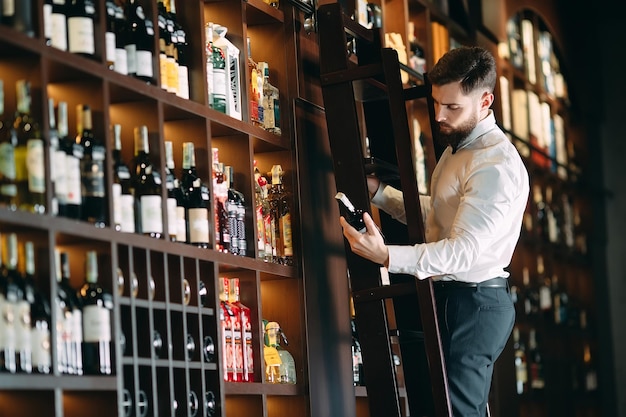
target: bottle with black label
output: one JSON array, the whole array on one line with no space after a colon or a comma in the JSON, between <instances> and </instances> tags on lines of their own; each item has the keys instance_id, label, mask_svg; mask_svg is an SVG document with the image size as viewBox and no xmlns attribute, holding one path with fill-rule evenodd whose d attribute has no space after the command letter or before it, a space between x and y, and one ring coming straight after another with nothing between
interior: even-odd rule
<instances>
[{"instance_id":1,"label":"bottle with black label","mask_svg":"<svg viewBox=\"0 0 626 417\"><path fill-rule=\"evenodd\" d=\"M81 187L81 161L84 153L82 145L73 138L69 136L68 129L68 111L66 102L62 101L58 105L58 132L60 145L64 151L66 156L65 161L65 171L66 193L64 197L59 197L59 206L64 205L65 209L64 216L73 219L81 219L82 196ZM82 130L82 117L77 117L77 131L79 135ZM82 114L82 106L81 110L77 110L77 115Z\"/></svg>"}]
</instances>

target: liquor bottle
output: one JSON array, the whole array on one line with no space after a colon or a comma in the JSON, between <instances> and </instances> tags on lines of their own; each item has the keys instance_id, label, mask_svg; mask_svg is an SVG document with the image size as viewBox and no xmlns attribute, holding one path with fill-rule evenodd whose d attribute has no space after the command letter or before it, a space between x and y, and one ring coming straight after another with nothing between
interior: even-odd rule
<instances>
[{"instance_id":1,"label":"liquor bottle","mask_svg":"<svg viewBox=\"0 0 626 417\"><path fill-rule=\"evenodd\" d=\"M17 371L16 354L16 306L19 294L19 289L13 277L16 273L17 263L17 241L14 246L9 236L3 236L2 265L2 272L0 275L0 372L14 373Z\"/></svg>"},{"instance_id":2,"label":"liquor bottle","mask_svg":"<svg viewBox=\"0 0 626 417\"><path fill-rule=\"evenodd\" d=\"M257 64L263 71L263 104L264 128L269 131L277 135L281 135L280 122L280 96L278 88L271 84L269 80L270 72L268 62L261 62Z\"/></svg>"},{"instance_id":3,"label":"liquor bottle","mask_svg":"<svg viewBox=\"0 0 626 417\"><path fill-rule=\"evenodd\" d=\"M60 253L60 259L59 264L61 268L61 277L57 287L59 296L64 293L66 302L71 307L71 317L67 318L68 329L70 329L69 350L69 364L74 374L83 375L83 358L82 354L83 332L83 322L82 301L78 293L72 286L70 282L71 278L69 255L66 253Z\"/></svg>"},{"instance_id":4,"label":"liquor bottle","mask_svg":"<svg viewBox=\"0 0 626 417\"><path fill-rule=\"evenodd\" d=\"M583 387L587 393L595 392L598 387L598 380L597 373L593 359L591 353L591 348L588 342L585 342L583 349Z\"/></svg>"},{"instance_id":5,"label":"liquor bottle","mask_svg":"<svg viewBox=\"0 0 626 417\"><path fill-rule=\"evenodd\" d=\"M367 229L363 220L363 211L359 209L356 209L347 196L342 192L338 192L335 196L336 199L341 202L344 209L342 211L345 218L349 224L361 233L365 233Z\"/></svg>"},{"instance_id":6,"label":"liquor bottle","mask_svg":"<svg viewBox=\"0 0 626 417\"><path fill-rule=\"evenodd\" d=\"M83 341L82 345L83 361L83 367L85 374L100 375L107 375L112 374L111 333L111 312L113 308L112 296L98 282L98 267L97 252L88 250L85 261L85 282L79 291L83 312Z\"/></svg>"},{"instance_id":7,"label":"liquor bottle","mask_svg":"<svg viewBox=\"0 0 626 417\"><path fill-rule=\"evenodd\" d=\"M229 300L231 304L237 307L239 311L241 333L242 367L242 381L247 382L254 382L254 357L252 341L252 325L251 312L250 308L243 304L240 300L240 283L239 278L231 278L229 284Z\"/></svg>"},{"instance_id":8,"label":"liquor bottle","mask_svg":"<svg viewBox=\"0 0 626 417\"><path fill-rule=\"evenodd\" d=\"M530 284L530 273L528 267L524 266L522 271L523 275L524 302L524 311L527 316L529 316L537 314L539 310L539 291L535 286Z\"/></svg>"},{"instance_id":9,"label":"liquor bottle","mask_svg":"<svg viewBox=\"0 0 626 417\"><path fill-rule=\"evenodd\" d=\"M226 67L226 57L225 52L222 47L216 46L215 42L214 33L215 27L213 23L209 22L207 31L208 41L212 46L212 68L213 80L211 94L212 92L212 102L210 103L210 107L222 113L226 113L227 105L227 99L228 83Z\"/></svg>"},{"instance_id":10,"label":"liquor bottle","mask_svg":"<svg viewBox=\"0 0 626 417\"><path fill-rule=\"evenodd\" d=\"M31 367L33 372L44 374L50 373L51 369L50 325L51 316L50 305L45 294L40 291L35 285L35 254L33 242L27 241L24 245L24 290L25 294L32 293L24 297L30 301L30 333Z\"/></svg>"},{"instance_id":11,"label":"liquor bottle","mask_svg":"<svg viewBox=\"0 0 626 417\"><path fill-rule=\"evenodd\" d=\"M52 27L51 20L52 10L52 6L53 0L44 0L43 8L42 12L43 22L43 33L44 41L46 45L50 46L51 42L52 34Z\"/></svg>"},{"instance_id":12,"label":"liquor bottle","mask_svg":"<svg viewBox=\"0 0 626 417\"><path fill-rule=\"evenodd\" d=\"M219 162L219 148L212 148L212 174L214 202L214 208L215 250L222 252L229 252L230 236L228 230L227 212L226 207L228 196L228 183L225 181L224 168L223 164Z\"/></svg>"},{"instance_id":13,"label":"liquor bottle","mask_svg":"<svg viewBox=\"0 0 626 417\"><path fill-rule=\"evenodd\" d=\"M114 29L115 33L115 64L113 69L118 73L125 75L128 75L128 54L126 49L127 39L128 35L129 35L127 22L123 7L115 5L115 12Z\"/></svg>"},{"instance_id":14,"label":"liquor bottle","mask_svg":"<svg viewBox=\"0 0 626 417\"><path fill-rule=\"evenodd\" d=\"M356 328L356 323L353 317L351 320L352 346L351 350L352 352L352 358L353 380L353 386L360 386L364 385L363 370L363 365L362 352L360 342L358 338L358 334Z\"/></svg>"},{"instance_id":15,"label":"liquor bottle","mask_svg":"<svg viewBox=\"0 0 626 417\"><path fill-rule=\"evenodd\" d=\"M229 282L228 278L220 277L219 280L220 317L221 337L221 352L225 352L222 356L222 367L223 379L226 381L234 381L234 362L232 322L231 318L234 316L232 309L228 301L229 293Z\"/></svg>"},{"instance_id":16,"label":"liquor bottle","mask_svg":"<svg viewBox=\"0 0 626 417\"><path fill-rule=\"evenodd\" d=\"M541 185L535 184L533 187L533 199L535 206L535 233L537 237L542 240L548 240L548 230L546 209L546 205L543 199L543 195Z\"/></svg>"},{"instance_id":17,"label":"liquor bottle","mask_svg":"<svg viewBox=\"0 0 626 417\"><path fill-rule=\"evenodd\" d=\"M75 290L68 293L66 289L70 282L63 283L62 262L67 261L67 253L62 254L58 248L55 248L55 275L57 282L57 290L54 304L56 313L56 321L55 325L56 331L56 346L57 368L60 373L67 374L75 374L74 363L72 359L72 348L73 312L75 308L74 299Z\"/></svg>"},{"instance_id":18,"label":"liquor bottle","mask_svg":"<svg viewBox=\"0 0 626 417\"><path fill-rule=\"evenodd\" d=\"M25 254L23 250L19 255L18 241L16 233L12 233L7 236L6 249L8 254L7 277L10 283L14 286L15 296L13 300L13 306L15 338L15 350L16 372L32 373L31 326L31 307L34 302L34 288L32 282L26 280L25 265Z\"/></svg>"},{"instance_id":19,"label":"liquor bottle","mask_svg":"<svg viewBox=\"0 0 626 417\"><path fill-rule=\"evenodd\" d=\"M127 8L126 12L129 28L129 35L127 41L126 49L128 54L128 74L136 77L150 83L154 83L153 58L154 27L152 22L146 15L142 6L135 0L131 0L127 4Z\"/></svg>"},{"instance_id":20,"label":"liquor bottle","mask_svg":"<svg viewBox=\"0 0 626 417\"><path fill-rule=\"evenodd\" d=\"M287 194L282 183L282 179L283 171L281 165L274 165L271 170L272 178L272 186L268 198L270 204L272 228L275 238L275 243L273 246L275 251L274 258L274 262L287 265L292 265L293 261L292 228L291 230L291 213L290 206Z\"/></svg>"},{"instance_id":21,"label":"liquor bottle","mask_svg":"<svg viewBox=\"0 0 626 417\"><path fill-rule=\"evenodd\" d=\"M168 52L171 48L171 34L167 29L167 11L163 2L161 0L157 2L158 10L158 14L157 19L159 35L159 68L160 82L159 84L162 89L169 91L168 62Z\"/></svg>"},{"instance_id":22,"label":"liquor bottle","mask_svg":"<svg viewBox=\"0 0 626 417\"><path fill-rule=\"evenodd\" d=\"M177 241L179 224L178 211L178 201L180 198L180 183L175 174L175 165L173 157L173 143L170 141L165 141L165 156L166 160L165 171L165 181L167 193L167 201L166 205L168 226L168 238L172 241ZM183 216L183 222L185 217Z\"/></svg>"},{"instance_id":23,"label":"liquor bottle","mask_svg":"<svg viewBox=\"0 0 626 417\"><path fill-rule=\"evenodd\" d=\"M93 0L70 0L67 11L68 41L68 48L69 52L82 55L91 58L95 58L96 49L95 46L95 34L96 8Z\"/></svg>"},{"instance_id":24,"label":"liquor bottle","mask_svg":"<svg viewBox=\"0 0 626 417\"><path fill-rule=\"evenodd\" d=\"M529 332L529 347L528 356L530 383L530 388L537 391L541 391L545 388L545 384L542 354L537 344L536 331L533 327Z\"/></svg>"},{"instance_id":25,"label":"liquor bottle","mask_svg":"<svg viewBox=\"0 0 626 417\"><path fill-rule=\"evenodd\" d=\"M109 69L114 69L116 64L116 15L116 10L117 6L113 0L107 0L105 4L106 16L105 46L105 56L106 64Z\"/></svg>"},{"instance_id":26,"label":"liquor bottle","mask_svg":"<svg viewBox=\"0 0 626 417\"><path fill-rule=\"evenodd\" d=\"M4 0L2 3L2 24L11 27L15 30L23 33L30 37L34 37L33 21L34 13L33 4L33 0Z\"/></svg>"},{"instance_id":27,"label":"liquor bottle","mask_svg":"<svg viewBox=\"0 0 626 417\"><path fill-rule=\"evenodd\" d=\"M520 337L520 329L516 326L513 330L513 339L514 359L516 383L516 392L520 395L528 391L528 369L525 345Z\"/></svg>"},{"instance_id":28,"label":"liquor bottle","mask_svg":"<svg viewBox=\"0 0 626 417\"><path fill-rule=\"evenodd\" d=\"M31 108L30 82L20 79L16 84L17 110L13 125L17 135L17 145L14 150L17 188L17 203L19 208L31 212L43 214L46 209L45 149L39 125L30 112Z\"/></svg>"},{"instance_id":29,"label":"liquor bottle","mask_svg":"<svg viewBox=\"0 0 626 417\"><path fill-rule=\"evenodd\" d=\"M555 324L559 325L567 323L568 317L569 301L569 297L567 293L559 284L557 275L553 273L552 280L552 287L554 319Z\"/></svg>"},{"instance_id":30,"label":"liquor bottle","mask_svg":"<svg viewBox=\"0 0 626 417\"><path fill-rule=\"evenodd\" d=\"M79 142L83 147L84 151L83 159L81 161L81 180L82 184L81 191L83 204L82 209L82 219L93 224L97 227L105 227L107 223L107 207L105 177L105 160L106 150L103 141L99 139L99 135L94 135L92 121L92 114L90 106L82 105L82 133Z\"/></svg>"},{"instance_id":31,"label":"liquor bottle","mask_svg":"<svg viewBox=\"0 0 626 417\"><path fill-rule=\"evenodd\" d=\"M133 163L132 181L135 199L135 213L136 223L135 232L157 238L161 238L163 234L163 221L161 187L161 178L155 175L153 166L150 160L150 156L147 126L144 125L134 128L135 156Z\"/></svg>"},{"instance_id":32,"label":"liquor bottle","mask_svg":"<svg viewBox=\"0 0 626 417\"><path fill-rule=\"evenodd\" d=\"M67 10L66 0L52 0L52 8L50 16L51 35L50 40L50 46L63 51L68 51L68 43Z\"/></svg>"},{"instance_id":33,"label":"liquor bottle","mask_svg":"<svg viewBox=\"0 0 626 417\"><path fill-rule=\"evenodd\" d=\"M240 193L235 190L232 183L233 180L232 167L228 166L223 166L224 177L224 181L227 185L227 197L225 207L226 215L227 219L222 231L223 240L225 243L225 249L230 253L235 255L239 254L239 240L237 221L237 214L240 196Z\"/></svg>"},{"instance_id":34,"label":"liquor bottle","mask_svg":"<svg viewBox=\"0 0 626 417\"><path fill-rule=\"evenodd\" d=\"M205 64L206 68L207 98L207 103L209 107L213 108L214 92L214 79L213 56L213 24L209 22L205 24Z\"/></svg>"},{"instance_id":35,"label":"liquor bottle","mask_svg":"<svg viewBox=\"0 0 626 417\"><path fill-rule=\"evenodd\" d=\"M257 257L260 259L265 259L265 237L266 231L264 225L264 201L263 190L259 181L261 177L260 171L257 165L257 161L255 159L253 163L254 167L254 187L255 191L254 198L254 212L256 229Z\"/></svg>"},{"instance_id":36,"label":"liquor bottle","mask_svg":"<svg viewBox=\"0 0 626 417\"><path fill-rule=\"evenodd\" d=\"M187 40L187 35L183 28L180 24L177 19L175 0L170 0L169 5L169 10L171 18L173 21L175 31L177 39L176 47L178 75L178 90L176 94L185 99L190 99L189 91L190 93L189 80L189 67L188 50L189 46Z\"/></svg>"},{"instance_id":37,"label":"liquor bottle","mask_svg":"<svg viewBox=\"0 0 626 417\"><path fill-rule=\"evenodd\" d=\"M62 148L65 152L65 172L66 192L65 196L59 196L59 205L65 207L65 216L72 219L81 219L82 198L81 183L81 163L84 153L82 145L69 136L68 127L68 117L67 102L61 101L58 105L58 130L60 143ZM82 117L77 117L77 131L82 131ZM77 115L82 114L77 111Z\"/></svg>"},{"instance_id":38,"label":"liquor bottle","mask_svg":"<svg viewBox=\"0 0 626 417\"><path fill-rule=\"evenodd\" d=\"M266 324L265 329L267 336L267 344L264 348L264 354L267 366L269 357L270 366L266 368L270 369L269 375L266 374L267 382L286 384L296 384L297 381L296 374L295 362L292 355L285 349L281 345L280 338L287 345L287 339L278 323L273 321Z\"/></svg>"},{"instance_id":39,"label":"liquor bottle","mask_svg":"<svg viewBox=\"0 0 626 417\"><path fill-rule=\"evenodd\" d=\"M247 58L249 81L249 87L248 91L249 97L249 105L250 121L254 126L264 127L263 118L263 111L258 110L264 108L258 104L261 102L261 90L259 89L260 83L259 78L262 78L262 74L259 73L259 69L257 64L252 58L250 37L247 37L247 50L248 60Z\"/></svg>"},{"instance_id":40,"label":"liquor bottle","mask_svg":"<svg viewBox=\"0 0 626 417\"><path fill-rule=\"evenodd\" d=\"M170 43L166 43L166 73L167 79L166 83L167 87L167 91L174 94L178 94L179 86L178 81L178 52L177 45L179 41L178 38L178 34L175 28L174 21L168 8L165 8L165 28L167 33L166 40L169 36Z\"/></svg>"},{"instance_id":41,"label":"liquor bottle","mask_svg":"<svg viewBox=\"0 0 626 417\"><path fill-rule=\"evenodd\" d=\"M4 114L4 83L0 78L0 205L1 205L13 210L17 209L17 192L15 158L15 148L17 145L17 132L12 127L12 123Z\"/></svg>"},{"instance_id":42,"label":"liquor bottle","mask_svg":"<svg viewBox=\"0 0 626 417\"><path fill-rule=\"evenodd\" d=\"M112 154L113 158L113 176L112 193L113 213L112 220L115 230L127 233L135 233L135 227L134 202L134 197L132 193L131 174L129 167L122 158L121 147L121 124L116 124L112 126L113 148Z\"/></svg>"},{"instance_id":43,"label":"liquor bottle","mask_svg":"<svg viewBox=\"0 0 626 417\"><path fill-rule=\"evenodd\" d=\"M55 107L53 98L49 98L48 102L49 122L49 141L48 139L49 149L48 156L50 171L51 197L51 206L50 213L57 216L65 211L65 207L59 207L59 198L63 201L66 193L65 166L65 153L62 149L59 142L59 137L56 122Z\"/></svg>"},{"instance_id":44,"label":"liquor bottle","mask_svg":"<svg viewBox=\"0 0 626 417\"><path fill-rule=\"evenodd\" d=\"M544 316L549 320L552 313L552 286L550 277L545 270L544 260L542 255L537 255L536 261L537 265L537 283L539 287L539 310L543 312Z\"/></svg>"},{"instance_id":45,"label":"liquor bottle","mask_svg":"<svg viewBox=\"0 0 626 417\"><path fill-rule=\"evenodd\" d=\"M230 327L232 336L230 340L230 350L232 353L232 370L229 374L231 378L231 382L243 382L243 359L242 330L241 311L239 305L234 303L235 298L234 295L233 281L226 277L220 277L220 280L226 281L224 287L227 292L227 305L230 310L230 314L226 316L226 319L230 319Z\"/></svg>"},{"instance_id":46,"label":"liquor bottle","mask_svg":"<svg viewBox=\"0 0 626 417\"><path fill-rule=\"evenodd\" d=\"M185 142L183 145L183 168L182 185L185 192L187 205L186 215L188 226L188 243L200 247L205 248L209 248L209 213L210 215L209 203L210 199L207 188L203 186L201 179L197 176L194 147L193 142Z\"/></svg>"}]
</instances>

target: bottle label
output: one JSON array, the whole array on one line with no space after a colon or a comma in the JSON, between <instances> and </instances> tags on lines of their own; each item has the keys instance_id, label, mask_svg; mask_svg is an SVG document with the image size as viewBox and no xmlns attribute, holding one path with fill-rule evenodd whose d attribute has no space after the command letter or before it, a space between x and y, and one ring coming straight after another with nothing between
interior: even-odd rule
<instances>
[{"instance_id":1,"label":"bottle label","mask_svg":"<svg viewBox=\"0 0 626 417\"><path fill-rule=\"evenodd\" d=\"M68 26L69 52L76 53L81 53L91 55L95 54L94 27L94 22L92 18L86 17L77 16L68 18L67 22Z\"/></svg>"},{"instance_id":2,"label":"bottle label","mask_svg":"<svg viewBox=\"0 0 626 417\"><path fill-rule=\"evenodd\" d=\"M3 348L15 349L15 325L14 327L15 317L14 304L7 301L4 295L0 294L0 348L5 347Z\"/></svg>"},{"instance_id":3,"label":"bottle label","mask_svg":"<svg viewBox=\"0 0 626 417\"><path fill-rule=\"evenodd\" d=\"M188 68L182 65L178 65L178 90L176 94L180 97L186 99L190 99L189 91L189 87Z\"/></svg>"},{"instance_id":4,"label":"bottle label","mask_svg":"<svg viewBox=\"0 0 626 417\"><path fill-rule=\"evenodd\" d=\"M114 70L119 73L124 75L128 75L128 64L127 59L128 55L126 50L123 46L115 49L115 59Z\"/></svg>"},{"instance_id":5,"label":"bottle label","mask_svg":"<svg viewBox=\"0 0 626 417\"><path fill-rule=\"evenodd\" d=\"M52 25L51 21L52 11L52 5L50 4L44 4L43 7L43 11L44 33L44 37L46 40L50 40L52 36Z\"/></svg>"},{"instance_id":6,"label":"bottle label","mask_svg":"<svg viewBox=\"0 0 626 417\"><path fill-rule=\"evenodd\" d=\"M67 192L65 200L66 204L79 205L82 203L81 187L81 183L80 160L72 155L66 155L66 180Z\"/></svg>"},{"instance_id":7,"label":"bottle label","mask_svg":"<svg viewBox=\"0 0 626 417\"><path fill-rule=\"evenodd\" d=\"M121 207L121 231L127 233L135 233L135 226L134 203L134 199L133 195L129 194L122 194L120 199Z\"/></svg>"},{"instance_id":8,"label":"bottle label","mask_svg":"<svg viewBox=\"0 0 626 417\"><path fill-rule=\"evenodd\" d=\"M169 236L173 237L177 236L178 229L177 218L177 202L175 198L168 198L166 202L167 208L168 232Z\"/></svg>"},{"instance_id":9,"label":"bottle label","mask_svg":"<svg viewBox=\"0 0 626 417\"><path fill-rule=\"evenodd\" d=\"M3 0L2 5L2 15L6 17L11 17L15 15L15 1L17 0Z\"/></svg>"},{"instance_id":10,"label":"bottle label","mask_svg":"<svg viewBox=\"0 0 626 417\"><path fill-rule=\"evenodd\" d=\"M97 305L88 305L83 308L83 340L88 343L107 342L111 341L110 313L108 309Z\"/></svg>"},{"instance_id":11,"label":"bottle label","mask_svg":"<svg viewBox=\"0 0 626 417\"><path fill-rule=\"evenodd\" d=\"M67 20L65 15L61 13L53 13L51 16L51 46L64 51L67 51L68 47L67 40Z\"/></svg>"},{"instance_id":12,"label":"bottle label","mask_svg":"<svg viewBox=\"0 0 626 417\"><path fill-rule=\"evenodd\" d=\"M50 341L50 333L46 322L45 327L39 325L33 328L31 337L32 347L32 363L34 368L50 369L51 364Z\"/></svg>"},{"instance_id":13,"label":"bottle label","mask_svg":"<svg viewBox=\"0 0 626 417\"><path fill-rule=\"evenodd\" d=\"M54 182L55 196L59 202L65 202L67 191L66 154L61 150L54 150L52 153L52 159L51 170L54 174L52 179Z\"/></svg>"},{"instance_id":14,"label":"bottle label","mask_svg":"<svg viewBox=\"0 0 626 417\"><path fill-rule=\"evenodd\" d=\"M291 217L289 212L280 218L280 230L284 253L282 254L285 256L293 256L292 230L291 229Z\"/></svg>"},{"instance_id":15,"label":"bottle label","mask_svg":"<svg viewBox=\"0 0 626 417\"><path fill-rule=\"evenodd\" d=\"M116 34L112 32L106 32L105 37L105 51L106 61L112 63L115 67L116 63Z\"/></svg>"},{"instance_id":16,"label":"bottle label","mask_svg":"<svg viewBox=\"0 0 626 417\"><path fill-rule=\"evenodd\" d=\"M180 242L187 242L186 223L185 208L182 206L176 206L176 221L177 229L176 240Z\"/></svg>"},{"instance_id":17,"label":"bottle label","mask_svg":"<svg viewBox=\"0 0 626 417\"><path fill-rule=\"evenodd\" d=\"M31 328L30 305L26 300L17 303L16 307L15 326L15 333L16 337L15 341L16 350L21 351L31 350Z\"/></svg>"},{"instance_id":18,"label":"bottle label","mask_svg":"<svg viewBox=\"0 0 626 417\"><path fill-rule=\"evenodd\" d=\"M153 77L152 57L152 53L150 51L140 50L136 50L136 59L135 66L136 64L135 72L137 76L141 76L151 78Z\"/></svg>"},{"instance_id":19,"label":"bottle label","mask_svg":"<svg viewBox=\"0 0 626 417\"><path fill-rule=\"evenodd\" d=\"M121 230L121 223L122 219L121 208L121 201L122 189L121 184L115 182L112 186L112 190L111 194L112 198L113 214L112 219L116 229Z\"/></svg>"},{"instance_id":20,"label":"bottle label","mask_svg":"<svg viewBox=\"0 0 626 417\"><path fill-rule=\"evenodd\" d=\"M9 184L1 184L0 193L5 196L17 196L17 188L15 184L10 184L16 180L16 171L14 147L9 143L2 143L0 146L0 179L8 180Z\"/></svg>"},{"instance_id":21,"label":"bottle label","mask_svg":"<svg viewBox=\"0 0 626 417\"><path fill-rule=\"evenodd\" d=\"M189 216L189 226L190 242L195 243L209 243L209 231L208 210L205 208L191 208L188 210Z\"/></svg>"},{"instance_id":22,"label":"bottle label","mask_svg":"<svg viewBox=\"0 0 626 417\"><path fill-rule=\"evenodd\" d=\"M36 193L40 194L45 193L46 182L45 177L44 141L40 139L28 139L27 144L26 165L28 173L28 181L29 191L32 193Z\"/></svg>"},{"instance_id":23,"label":"bottle label","mask_svg":"<svg viewBox=\"0 0 626 417\"><path fill-rule=\"evenodd\" d=\"M162 201L160 195L145 195L140 197L141 217L141 223L142 233L163 233L162 214Z\"/></svg>"},{"instance_id":24,"label":"bottle label","mask_svg":"<svg viewBox=\"0 0 626 417\"><path fill-rule=\"evenodd\" d=\"M124 47L127 53L127 74L136 74L137 68L137 53L136 44L129 44Z\"/></svg>"},{"instance_id":25,"label":"bottle label","mask_svg":"<svg viewBox=\"0 0 626 417\"><path fill-rule=\"evenodd\" d=\"M104 160L84 159L82 162L82 194L86 197L95 197L104 198L105 196Z\"/></svg>"}]
</instances>

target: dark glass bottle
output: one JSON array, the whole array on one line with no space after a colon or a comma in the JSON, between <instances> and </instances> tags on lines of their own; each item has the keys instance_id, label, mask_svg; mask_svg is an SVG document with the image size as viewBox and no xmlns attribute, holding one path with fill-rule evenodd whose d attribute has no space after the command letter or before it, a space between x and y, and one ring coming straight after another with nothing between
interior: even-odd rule
<instances>
[{"instance_id":1,"label":"dark glass bottle","mask_svg":"<svg viewBox=\"0 0 626 417\"><path fill-rule=\"evenodd\" d=\"M185 192L187 204L186 216L188 227L188 243L197 246L205 248L209 246L209 199L208 189L203 186L201 179L197 175L196 168L194 146L193 142L185 142L183 145L183 167L182 185Z\"/></svg>"},{"instance_id":2,"label":"dark glass bottle","mask_svg":"<svg viewBox=\"0 0 626 417\"><path fill-rule=\"evenodd\" d=\"M106 15L105 49L105 56L106 64L109 69L115 69L116 60L116 32L115 28L116 18L116 3L112 0L107 0L105 5Z\"/></svg>"},{"instance_id":3,"label":"dark glass bottle","mask_svg":"<svg viewBox=\"0 0 626 417\"><path fill-rule=\"evenodd\" d=\"M154 27L151 20L147 18L143 8L136 0L130 0L127 4L126 13L128 24L128 36L126 45L128 64L128 74L148 82L154 83L153 60Z\"/></svg>"},{"instance_id":4,"label":"dark glass bottle","mask_svg":"<svg viewBox=\"0 0 626 417\"><path fill-rule=\"evenodd\" d=\"M111 312L113 308L112 296L98 282L98 266L97 253L89 250L86 254L85 267L85 283L79 291L83 312L83 339L82 348L84 373L94 375L108 375L113 373L111 342Z\"/></svg>"},{"instance_id":5,"label":"dark glass bottle","mask_svg":"<svg viewBox=\"0 0 626 417\"><path fill-rule=\"evenodd\" d=\"M63 201L60 197L59 204L65 205L65 216L72 219L81 219L82 198L81 185L81 162L84 152L82 145L73 138L69 136L68 127L68 116L67 103L62 101L58 106L58 123L59 141L66 155L65 164L65 168L66 194ZM82 117L77 117L77 133L81 135L82 129ZM81 114L83 107L77 108L77 114Z\"/></svg>"},{"instance_id":6,"label":"dark glass bottle","mask_svg":"<svg viewBox=\"0 0 626 417\"><path fill-rule=\"evenodd\" d=\"M291 213L288 195L284 188L282 181L283 170L279 164L272 167L272 186L268 197L270 205L272 226L275 244L274 246L275 250L274 262L289 265L293 264L293 252L291 222Z\"/></svg>"},{"instance_id":7,"label":"dark glass bottle","mask_svg":"<svg viewBox=\"0 0 626 417\"><path fill-rule=\"evenodd\" d=\"M67 14L68 36L68 48L69 52L82 55L91 58L95 58L96 53L95 40L95 22L97 18L96 8L93 0L71 0L68 6Z\"/></svg>"},{"instance_id":8,"label":"dark glass bottle","mask_svg":"<svg viewBox=\"0 0 626 417\"><path fill-rule=\"evenodd\" d=\"M50 18L50 33L51 31L50 46L51 46L64 51L68 50L67 18L67 0L52 0L52 8Z\"/></svg>"},{"instance_id":9,"label":"dark glass bottle","mask_svg":"<svg viewBox=\"0 0 626 417\"><path fill-rule=\"evenodd\" d=\"M339 201L342 203L343 208L342 213L349 224L361 233L366 233L366 228L365 224L363 220L363 211L359 209L356 209L347 196L342 192L338 192L335 197Z\"/></svg>"},{"instance_id":10,"label":"dark glass bottle","mask_svg":"<svg viewBox=\"0 0 626 417\"><path fill-rule=\"evenodd\" d=\"M70 280L71 275L70 270L69 257L68 253L55 250L56 258L57 298L56 302L59 310L63 312L63 317L57 316L57 329L63 329L57 335L57 357L62 356L59 360L59 365L63 360L65 365L58 369L62 372L73 374L81 375L83 373L82 356L82 316L81 303L77 292L72 286Z\"/></svg>"},{"instance_id":11,"label":"dark glass bottle","mask_svg":"<svg viewBox=\"0 0 626 417\"><path fill-rule=\"evenodd\" d=\"M2 313L0 316L0 372L14 373L17 371L16 354L16 313L19 294L19 288L14 277L17 273L17 240L14 245L10 234L1 242L7 247L2 249L2 270L0 276L0 309Z\"/></svg>"},{"instance_id":12,"label":"dark glass bottle","mask_svg":"<svg viewBox=\"0 0 626 417\"><path fill-rule=\"evenodd\" d=\"M79 143L83 146L84 152L83 158L81 162L81 191L83 203L82 210L82 219L93 224L97 227L105 227L107 223L107 207L105 179L105 160L106 150L104 144L93 131L92 120L92 114L90 106L84 105L82 109L83 128Z\"/></svg>"},{"instance_id":13,"label":"dark glass bottle","mask_svg":"<svg viewBox=\"0 0 626 417\"><path fill-rule=\"evenodd\" d=\"M16 184L15 149L17 142L17 133L12 127L12 123L4 114L4 83L0 79L0 205L15 210L17 207L17 188Z\"/></svg>"},{"instance_id":14,"label":"dark glass bottle","mask_svg":"<svg viewBox=\"0 0 626 417\"><path fill-rule=\"evenodd\" d=\"M150 157L147 126L143 125L135 128L134 132L135 148L135 157L133 163L133 173L132 184L135 201L135 215L136 223L135 228L136 232L157 238L161 238L163 234L163 219L162 206L161 183L160 177L155 175L153 166Z\"/></svg>"},{"instance_id":15,"label":"dark glass bottle","mask_svg":"<svg viewBox=\"0 0 626 417\"><path fill-rule=\"evenodd\" d=\"M167 193L167 202L166 202L168 237L170 241L177 241L178 232L177 205L177 194L180 189L180 184L178 179L175 174L175 165L173 157L173 143L170 141L165 141L165 154L166 158L165 173L165 182Z\"/></svg>"},{"instance_id":16,"label":"dark glass bottle","mask_svg":"<svg viewBox=\"0 0 626 417\"><path fill-rule=\"evenodd\" d=\"M112 126L113 140L113 149L112 153L113 159L113 183L112 188L113 210L112 222L114 225L115 230L130 233L135 233L134 198L132 193L131 174L130 169L123 159L121 152L121 125L117 124Z\"/></svg>"}]
</instances>

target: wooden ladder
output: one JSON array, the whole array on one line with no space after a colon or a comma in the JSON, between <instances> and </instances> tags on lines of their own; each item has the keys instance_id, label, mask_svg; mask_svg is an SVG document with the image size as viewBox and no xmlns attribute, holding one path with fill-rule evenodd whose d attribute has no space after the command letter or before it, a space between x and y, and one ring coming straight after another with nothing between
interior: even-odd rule
<instances>
[{"instance_id":1,"label":"wooden ladder","mask_svg":"<svg viewBox=\"0 0 626 417\"><path fill-rule=\"evenodd\" d=\"M420 99L428 100L429 116L433 121L433 106L428 85L424 84L403 88L398 55L393 49L382 47L381 30L366 29L345 15L339 3L320 5L317 12L320 52L320 75L337 191L345 192L356 208L371 211L365 175L374 171L381 175L394 171L404 196L407 230L398 233L382 225L388 243L412 244L424 242L424 226L421 213L417 181L414 168L412 144L405 101ZM355 310L355 320L362 351L366 389L371 417L399 417L407 415L401 403L398 374L394 360L392 338L397 338L400 350L404 382L410 415L416 417L452 417L432 283L431 279L419 280L412 276L392 275L384 286L380 266L353 254L347 245L346 253L349 276ZM364 156L364 136L368 137L370 155ZM393 304L393 317L387 307ZM434 152L439 155L441 148Z\"/></svg>"}]
</instances>

